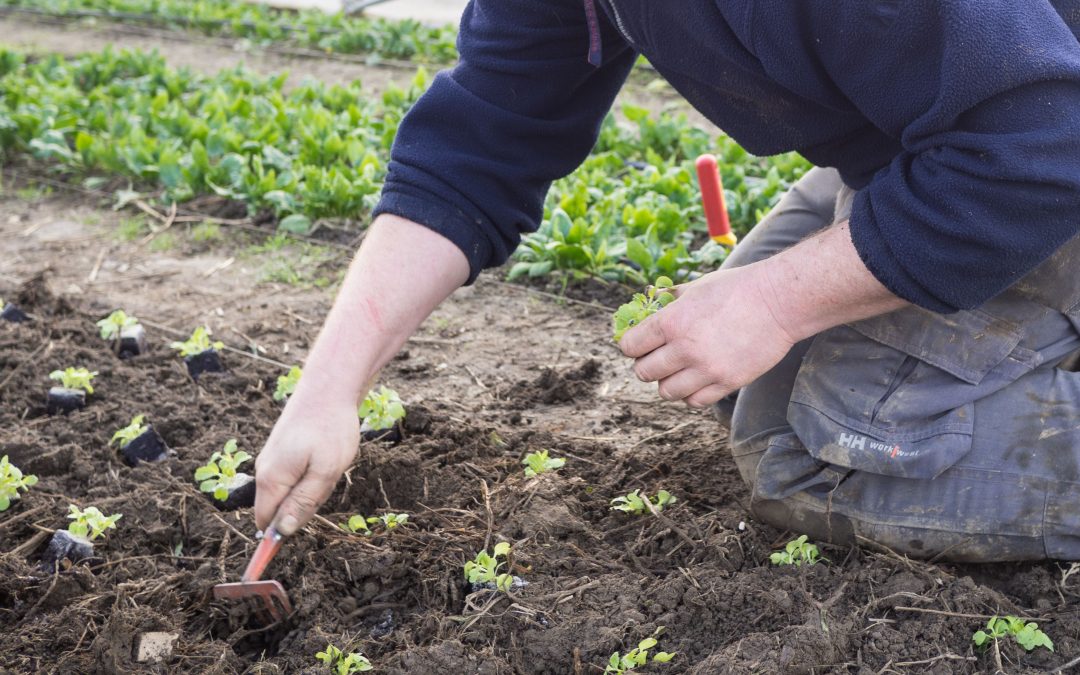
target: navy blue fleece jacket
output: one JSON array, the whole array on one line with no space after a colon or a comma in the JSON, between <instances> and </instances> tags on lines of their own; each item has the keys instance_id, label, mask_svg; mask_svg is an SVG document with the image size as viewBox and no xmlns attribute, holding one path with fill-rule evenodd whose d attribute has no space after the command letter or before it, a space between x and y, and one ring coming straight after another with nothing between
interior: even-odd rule
<instances>
[{"instance_id":1,"label":"navy blue fleece jacket","mask_svg":"<svg viewBox=\"0 0 1080 675\"><path fill-rule=\"evenodd\" d=\"M459 40L460 64L439 76L401 124L378 212L399 214L445 235L466 253L474 279L481 269L505 262L523 233L537 228L549 183L573 170L591 150L602 119L640 52L696 107L755 155L797 150L816 165L836 167L857 193L850 222L853 241L868 269L894 294L941 313L978 306L1019 279L1080 230L1080 0L594 0L601 8L590 32L589 0L473 0L463 16Z\"/></svg>"}]
</instances>

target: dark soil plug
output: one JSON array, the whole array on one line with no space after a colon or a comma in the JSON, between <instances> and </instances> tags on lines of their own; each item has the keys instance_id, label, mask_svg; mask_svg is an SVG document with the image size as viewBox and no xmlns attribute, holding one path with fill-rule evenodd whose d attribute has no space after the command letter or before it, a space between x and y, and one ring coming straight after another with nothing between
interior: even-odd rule
<instances>
[{"instance_id":1,"label":"dark soil plug","mask_svg":"<svg viewBox=\"0 0 1080 675\"><path fill-rule=\"evenodd\" d=\"M120 335L117 351L118 355L121 359L126 359L146 353L147 348L146 343L146 334L144 329L140 324L122 329Z\"/></svg>"},{"instance_id":2,"label":"dark soil plug","mask_svg":"<svg viewBox=\"0 0 1080 675\"><path fill-rule=\"evenodd\" d=\"M16 323L28 322L30 319L26 313L13 303L7 303L0 312L0 320Z\"/></svg>"},{"instance_id":3,"label":"dark soil plug","mask_svg":"<svg viewBox=\"0 0 1080 675\"><path fill-rule=\"evenodd\" d=\"M92 543L65 530L56 530L53 535L42 557L42 568L50 570L54 570L66 560L73 565L93 558L93 547Z\"/></svg>"},{"instance_id":4,"label":"dark soil plug","mask_svg":"<svg viewBox=\"0 0 1080 675\"><path fill-rule=\"evenodd\" d=\"M214 503L220 511L228 511L251 507L255 504L256 484L253 476L243 473L237 473L233 480L233 484L229 489L228 497L223 502L215 499Z\"/></svg>"},{"instance_id":5,"label":"dark soil plug","mask_svg":"<svg viewBox=\"0 0 1080 675\"><path fill-rule=\"evenodd\" d=\"M395 423L392 427L386 429L376 430L367 427L366 423L361 425L361 438L366 442L379 441L394 444L400 443L403 438L401 421Z\"/></svg>"},{"instance_id":6,"label":"dark soil plug","mask_svg":"<svg viewBox=\"0 0 1080 675\"><path fill-rule=\"evenodd\" d=\"M192 379L197 381L200 376L205 373L213 373L224 372L225 369L220 357L220 353L215 349L211 349L203 352L186 357L184 359L188 372Z\"/></svg>"},{"instance_id":7,"label":"dark soil plug","mask_svg":"<svg viewBox=\"0 0 1080 675\"><path fill-rule=\"evenodd\" d=\"M147 427L143 433L122 447L121 450L125 463L131 466L135 466L142 462L159 462L168 458L169 450L161 436L151 427Z\"/></svg>"},{"instance_id":8,"label":"dark soil plug","mask_svg":"<svg viewBox=\"0 0 1080 675\"><path fill-rule=\"evenodd\" d=\"M71 389L63 387L51 387L48 393L47 400L47 411L49 415L64 414L74 411L83 409L86 404L86 392L80 389Z\"/></svg>"}]
</instances>

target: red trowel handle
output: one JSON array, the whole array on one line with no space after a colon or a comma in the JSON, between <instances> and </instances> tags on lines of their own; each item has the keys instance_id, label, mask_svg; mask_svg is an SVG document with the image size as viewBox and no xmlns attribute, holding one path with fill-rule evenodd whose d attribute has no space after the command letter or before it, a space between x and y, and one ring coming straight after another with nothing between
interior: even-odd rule
<instances>
[{"instance_id":1,"label":"red trowel handle","mask_svg":"<svg viewBox=\"0 0 1080 675\"><path fill-rule=\"evenodd\" d=\"M729 218L725 203L721 179L716 158L712 155L706 154L699 157L696 161L696 165L703 204L710 236L715 242L732 247L737 243L737 238L731 230Z\"/></svg>"},{"instance_id":2,"label":"red trowel handle","mask_svg":"<svg viewBox=\"0 0 1080 675\"><path fill-rule=\"evenodd\" d=\"M242 577L242 582L249 582L258 581L262 576L266 568L281 546L283 538L273 527L268 527L265 531L263 537L257 547L253 556Z\"/></svg>"}]
</instances>

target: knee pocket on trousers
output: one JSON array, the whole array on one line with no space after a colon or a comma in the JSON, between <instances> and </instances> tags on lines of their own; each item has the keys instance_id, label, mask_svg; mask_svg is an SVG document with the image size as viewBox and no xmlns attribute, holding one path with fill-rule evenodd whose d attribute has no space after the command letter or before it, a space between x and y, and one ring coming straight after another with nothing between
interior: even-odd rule
<instances>
[{"instance_id":1,"label":"knee pocket on trousers","mask_svg":"<svg viewBox=\"0 0 1080 675\"><path fill-rule=\"evenodd\" d=\"M1027 351L1018 346L1022 336L1017 326L976 310L946 316L913 307L867 321L831 329L816 337L796 378L788 412L788 421L813 457L821 462L884 475L912 478L934 478L970 451L974 422L974 402L1000 388L1029 370Z\"/></svg>"}]
</instances>

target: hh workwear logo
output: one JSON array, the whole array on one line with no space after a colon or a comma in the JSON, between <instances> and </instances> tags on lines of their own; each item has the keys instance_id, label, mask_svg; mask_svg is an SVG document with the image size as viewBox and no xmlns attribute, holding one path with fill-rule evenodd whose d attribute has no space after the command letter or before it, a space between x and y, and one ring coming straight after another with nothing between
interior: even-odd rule
<instances>
[{"instance_id":1,"label":"hh workwear logo","mask_svg":"<svg viewBox=\"0 0 1080 675\"><path fill-rule=\"evenodd\" d=\"M900 445L891 445L874 440L867 437L855 434L840 433L837 443L839 446L855 450L868 450L881 453L886 455L890 458L905 457L915 457L919 455L921 451L908 451L902 450Z\"/></svg>"}]
</instances>

